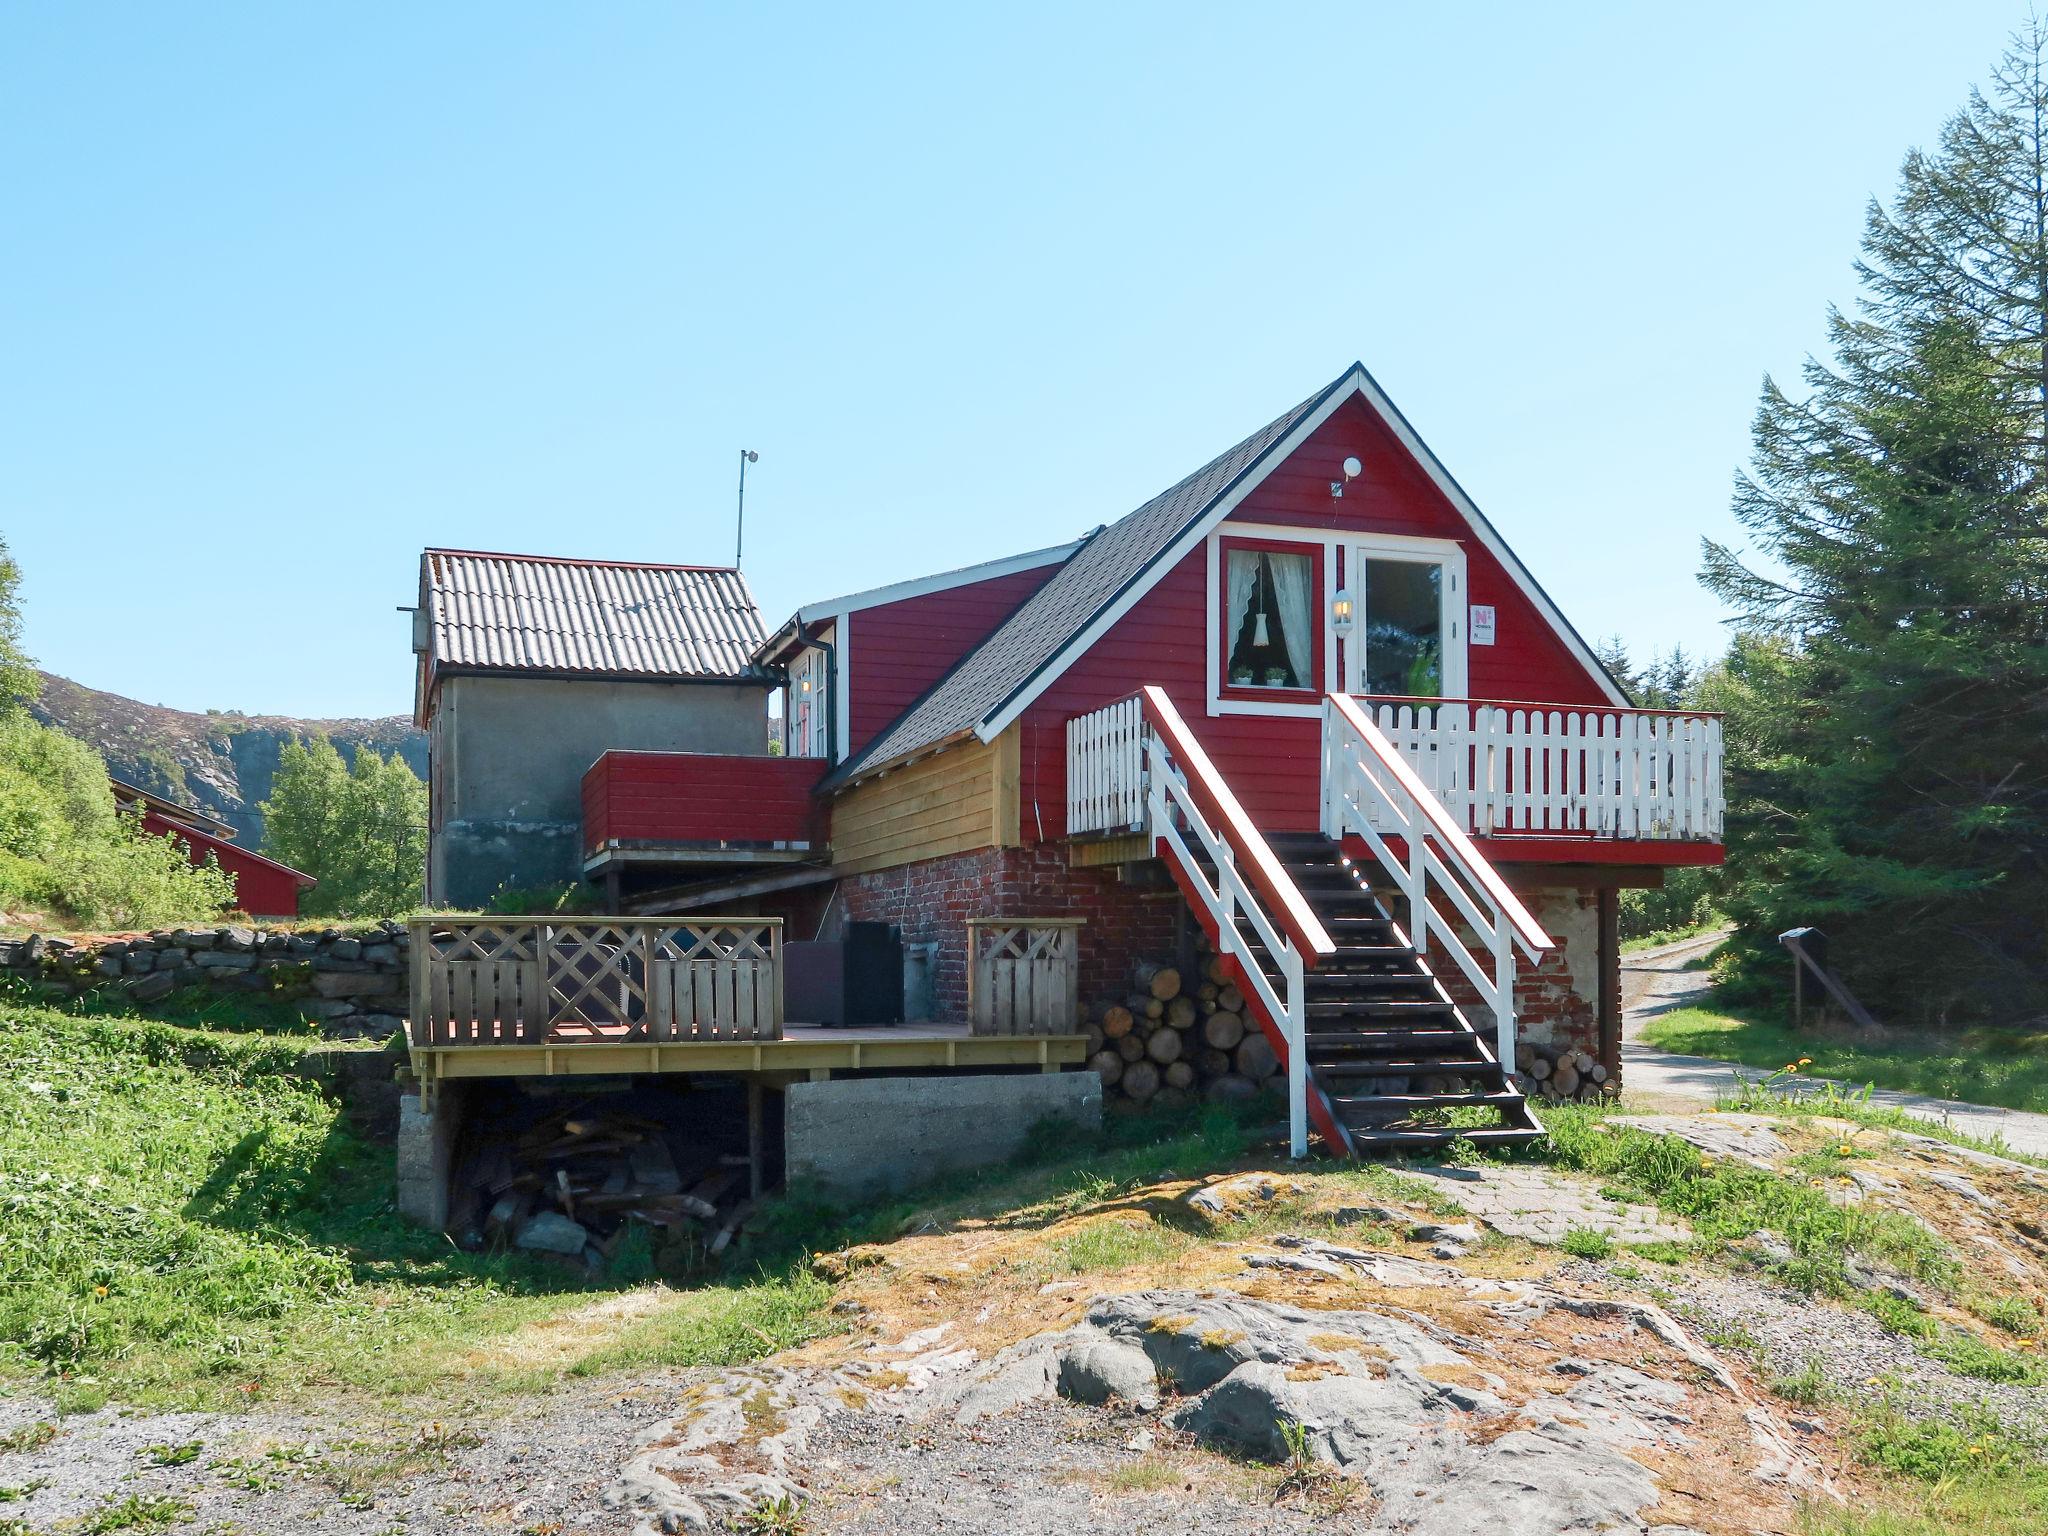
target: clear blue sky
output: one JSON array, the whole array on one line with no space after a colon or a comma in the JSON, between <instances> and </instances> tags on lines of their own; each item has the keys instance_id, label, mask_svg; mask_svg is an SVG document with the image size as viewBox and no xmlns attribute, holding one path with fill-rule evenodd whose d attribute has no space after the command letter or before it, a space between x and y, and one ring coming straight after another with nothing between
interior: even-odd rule
<instances>
[{"instance_id":1,"label":"clear blue sky","mask_svg":"<svg viewBox=\"0 0 2048 1536\"><path fill-rule=\"evenodd\" d=\"M28 644L50 669L155 703L315 715L396 713L409 706L408 604L423 544L706 563L731 558L735 452L753 446L746 568L771 625L800 602L1060 540L1121 514L1362 357L1584 632L1717 649L1720 614L1693 581L1701 533L1720 535L1763 373L1789 377L1821 339L1825 305L1848 300L1864 204L1964 98L2025 12L2013 3L1542 7L1104 7L559 5L12 4L0 12L0 525L25 567Z\"/></svg>"}]
</instances>

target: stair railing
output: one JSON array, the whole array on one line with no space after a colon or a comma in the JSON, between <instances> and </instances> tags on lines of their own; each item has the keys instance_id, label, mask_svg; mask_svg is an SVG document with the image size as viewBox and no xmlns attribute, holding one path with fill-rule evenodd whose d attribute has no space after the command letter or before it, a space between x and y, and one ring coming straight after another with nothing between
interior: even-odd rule
<instances>
[{"instance_id":1,"label":"stair railing","mask_svg":"<svg viewBox=\"0 0 2048 1536\"><path fill-rule=\"evenodd\" d=\"M1425 959L1433 934L1468 978L1496 1021L1496 1055L1507 1072L1515 1068L1515 950L1520 949L1533 964L1554 945L1550 938L1382 730L1345 694L1330 694L1324 700L1322 747L1323 830L1332 840L1362 839L1406 900L1410 944ZM1443 907L1464 920L1488 959L1483 965Z\"/></svg>"},{"instance_id":2,"label":"stair railing","mask_svg":"<svg viewBox=\"0 0 2048 1536\"><path fill-rule=\"evenodd\" d=\"M1146 739L1148 815L1155 846L1176 868L1185 891L1204 908L1216 933L1219 952L1235 960L1248 988L1281 1035L1288 1090L1291 1155L1306 1156L1309 1113L1306 1053L1306 971L1336 951L1327 931L1164 692L1154 685L1141 690L1149 730ZM1242 917L1275 960L1281 985L1275 988L1238 924ZM1213 884L1196 850L1215 868Z\"/></svg>"}]
</instances>

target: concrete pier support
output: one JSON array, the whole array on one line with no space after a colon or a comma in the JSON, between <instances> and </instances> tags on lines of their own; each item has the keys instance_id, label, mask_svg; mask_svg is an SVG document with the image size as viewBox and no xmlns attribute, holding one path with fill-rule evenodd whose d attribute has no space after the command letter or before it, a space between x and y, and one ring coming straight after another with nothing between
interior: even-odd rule
<instances>
[{"instance_id":1,"label":"concrete pier support","mask_svg":"<svg viewBox=\"0 0 2048 1536\"><path fill-rule=\"evenodd\" d=\"M396 1155L398 1209L404 1220L435 1230L445 1229L449 1218L450 1179L457 1137L461 1127L464 1096L462 1084L438 1084L432 1110L425 1109L419 1091L409 1091L400 1098Z\"/></svg>"}]
</instances>

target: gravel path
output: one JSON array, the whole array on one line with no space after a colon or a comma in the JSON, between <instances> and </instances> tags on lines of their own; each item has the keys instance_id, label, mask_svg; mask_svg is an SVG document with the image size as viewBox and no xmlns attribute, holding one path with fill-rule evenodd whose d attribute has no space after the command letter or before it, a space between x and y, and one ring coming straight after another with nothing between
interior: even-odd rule
<instances>
[{"instance_id":1,"label":"gravel path","mask_svg":"<svg viewBox=\"0 0 2048 1536\"><path fill-rule=\"evenodd\" d=\"M588 1385L520 1401L473 1436L451 1424L324 1424L261 1411L238 1415L130 1414L114 1409L62 1419L34 1400L0 1400L0 1436L36 1423L57 1423L60 1431L44 1445L0 1455L0 1487L18 1491L0 1510L38 1532L59 1530L113 1502L170 1498L190 1507L178 1529L316 1533L320 1536L439 1536L495 1529L551 1532L555 1536L620 1536L627 1524L601 1504L634 1435L669 1414L694 1373L674 1372L600 1386Z\"/></svg>"},{"instance_id":2,"label":"gravel path","mask_svg":"<svg viewBox=\"0 0 2048 1536\"><path fill-rule=\"evenodd\" d=\"M1895 1390L1900 1409L1913 1417L1938 1416L1965 1421L1976 1412L1987 1411L2008 1431L2048 1446L2048 1387L1996 1383L1956 1372L1918 1351L1910 1340L1887 1330L1867 1313L1816 1303L1813 1297L1746 1278L1693 1273L1670 1290L1665 1304L1722 1349L1752 1351L1766 1374L1791 1378L1815 1369L1846 1402L1868 1403L1887 1390Z\"/></svg>"},{"instance_id":3,"label":"gravel path","mask_svg":"<svg viewBox=\"0 0 2048 1536\"><path fill-rule=\"evenodd\" d=\"M1768 1075L1766 1070L1725 1061L1658 1050L1641 1042L1641 1032L1650 1020L1676 1009L1698 1004L1712 988L1706 972L1685 970L1687 962L1710 951L1721 937L1717 934L1623 957L1623 1084L1630 1097L1665 1104L1708 1105L1730 1090L1736 1081L1759 1081ZM2015 1152L2048 1158L2048 1115L1947 1100L1898 1090L1876 1089L1872 1101L1986 1140L2000 1139ZM1859 1090L1862 1085L1807 1077L1796 1082L1794 1091Z\"/></svg>"},{"instance_id":4,"label":"gravel path","mask_svg":"<svg viewBox=\"0 0 2048 1536\"><path fill-rule=\"evenodd\" d=\"M1312 1510L1274 1503L1270 1492L1246 1473L1173 1437L1148 1430L1146 1417L1084 1408L1063 1401L1023 1408L973 1430L905 1422L870 1413L831 1413L811 1436L807 1459L816 1479L811 1524L836 1536L935 1536L946 1532L1002 1533L1007 1536L1159 1536L1200 1530L1206 1536L1280 1536L1329 1528Z\"/></svg>"}]
</instances>

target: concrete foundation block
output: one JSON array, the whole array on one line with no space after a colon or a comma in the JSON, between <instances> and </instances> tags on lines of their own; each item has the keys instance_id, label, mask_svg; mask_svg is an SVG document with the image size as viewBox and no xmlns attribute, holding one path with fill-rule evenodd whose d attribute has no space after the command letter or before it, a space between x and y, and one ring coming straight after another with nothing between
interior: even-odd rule
<instances>
[{"instance_id":1,"label":"concrete foundation block","mask_svg":"<svg viewBox=\"0 0 2048 1536\"><path fill-rule=\"evenodd\" d=\"M424 1110L419 1092L407 1092L400 1097L396 1152L398 1209L404 1220L435 1230L445 1229L449 1214L450 1177L463 1106L460 1085L441 1084L433 1111Z\"/></svg>"},{"instance_id":2,"label":"concrete foundation block","mask_svg":"<svg viewBox=\"0 0 2048 1536\"><path fill-rule=\"evenodd\" d=\"M807 1184L828 1197L859 1197L905 1189L953 1171L999 1163L1015 1155L1036 1123L1057 1118L1092 1130L1101 1124L1101 1082L1094 1072L867 1078L791 1083L785 1094L785 1151L788 1182Z\"/></svg>"}]
</instances>

